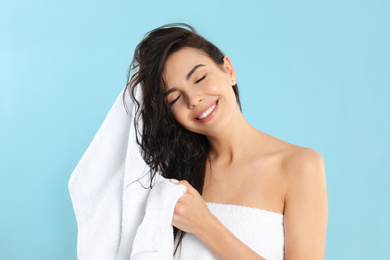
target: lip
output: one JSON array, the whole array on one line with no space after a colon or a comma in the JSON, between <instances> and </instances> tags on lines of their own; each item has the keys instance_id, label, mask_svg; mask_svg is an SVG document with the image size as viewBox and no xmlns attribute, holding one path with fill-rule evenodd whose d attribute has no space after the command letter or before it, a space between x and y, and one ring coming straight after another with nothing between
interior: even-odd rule
<instances>
[{"instance_id":1,"label":"lip","mask_svg":"<svg viewBox=\"0 0 390 260\"><path fill-rule=\"evenodd\" d=\"M211 103L204 108L199 112L196 115L194 119L196 122L203 123L210 121L214 116L216 113L218 109L219 102L219 99ZM206 111L211 107L214 105L216 105L214 109L209 115L202 119L196 119L199 117Z\"/></svg>"}]
</instances>

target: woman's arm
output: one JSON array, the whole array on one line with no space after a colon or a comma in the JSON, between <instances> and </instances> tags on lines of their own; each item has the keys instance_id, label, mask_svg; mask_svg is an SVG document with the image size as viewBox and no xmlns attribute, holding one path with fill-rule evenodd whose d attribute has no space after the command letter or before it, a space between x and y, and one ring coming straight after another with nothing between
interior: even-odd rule
<instances>
[{"instance_id":1,"label":"woman's arm","mask_svg":"<svg viewBox=\"0 0 390 260\"><path fill-rule=\"evenodd\" d=\"M234 260L238 259L255 260L262 260L264 259L242 242L221 223L209 210L206 203L199 193L186 181L177 182L186 186L187 192L178 201L176 205L172 222L172 225L186 232L192 233L198 237L213 253L219 260L226 260L230 259Z\"/></svg>"},{"instance_id":2,"label":"woman's arm","mask_svg":"<svg viewBox=\"0 0 390 260\"><path fill-rule=\"evenodd\" d=\"M286 179L286 188L284 218L285 240L285 260L292 260L298 259L303 260L307 259L314 260L324 259L325 254L326 234L328 215L328 208L325 173L325 170L322 156L313 150L305 148L287 160L285 167Z\"/></svg>"}]
</instances>

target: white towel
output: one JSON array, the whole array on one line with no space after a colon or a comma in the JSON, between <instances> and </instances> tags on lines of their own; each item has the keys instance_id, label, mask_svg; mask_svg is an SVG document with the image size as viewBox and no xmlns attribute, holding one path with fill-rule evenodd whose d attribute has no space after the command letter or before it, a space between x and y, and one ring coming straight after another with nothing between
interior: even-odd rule
<instances>
[{"instance_id":1,"label":"white towel","mask_svg":"<svg viewBox=\"0 0 390 260\"><path fill-rule=\"evenodd\" d=\"M186 187L183 185L172 184L170 181L159 176L160 180L156 182L148 197L146 208L146 212L143 220L137 231L134 241L131 256L131 260L173 260L174 245L173 228L171 225L175 205L177 201L186 191Z\"/></svg>"},{"instance_id":2,"label":"white towel","mask_svg":"<svg viewBox=\"0 0 390 260\"><path fill-rule=\"evenodd\" d=\"M126 113L122 100L123 90L113 105L102 125L72 174L68 185L76 217L78 228L77 252L79 260L122 260L130 258L134 238L138 227L141 223L145 214L146 201L151 189L146 189L150 184L150 178L147 173L149 169L141 156L140 149L136 142L136 135L133 120ZM129 111L134 115L135 105L127 94L126 99ZM137 99L140 100L141 95L140 90L137 94Z\"/></svg>"}]
</instances>

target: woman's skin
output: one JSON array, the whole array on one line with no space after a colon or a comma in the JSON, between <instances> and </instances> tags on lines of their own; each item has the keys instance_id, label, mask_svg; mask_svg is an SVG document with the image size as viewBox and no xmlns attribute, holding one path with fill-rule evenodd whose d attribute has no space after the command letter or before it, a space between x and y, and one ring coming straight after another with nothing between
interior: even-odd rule
<instances>
[{"instance_id":1,"label":"woman's skin","mask_svg":"<svg viewBox=\"0 0 390 260\"><path fill-rule=\"evenodd\" d=\"M284 214L285 248L285 260L324 259L328 213L325 171L322 157L316 151L290 144L255 129L245 120L238 106L232 87L236 82L236 75L229 58L225 55L223 66L217 65L208 56L194 48L184 48L170 55L166 63L164 77L167 87L166 97L171 106L171 110L177 122L190 131L202 134L208 138L210 145L209 162L206 167L205 178L202 197L187 181L176 182L186 186L187 191L178 201L175 207L172 225L186 232L192 233L205 243L218 259L263 259L231 233L208 209L206 202L242 205ZM206 117L200 120L199 116L209 107L213 108L216 105L213 111Z\"/></svg>"}]
</instances>

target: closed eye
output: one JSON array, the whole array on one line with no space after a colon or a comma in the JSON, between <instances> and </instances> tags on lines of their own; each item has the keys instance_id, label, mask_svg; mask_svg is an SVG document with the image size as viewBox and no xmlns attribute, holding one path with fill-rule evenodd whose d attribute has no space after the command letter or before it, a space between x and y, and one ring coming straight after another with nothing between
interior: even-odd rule
<instances>
[{"instance_id":1,"label":"closed eye","mask_svg":"<svg viewBox=\"0 0 390 260\"><path fill-rule=\"evenodd\" d=\"M176 99L171 102L170 101L170 106L171 106L180 98L180 94Z\"/></svg>"},{"instance_id":2,"label":"closed eye","mask_svg":"<svg viewBox=\"0 0 390 260\"><path fill-rule=\"evenodd\" d=\"M205 79L207 75L204 76L195 82L196 85L198 83Z\"/></svg>"}]
</instances>

